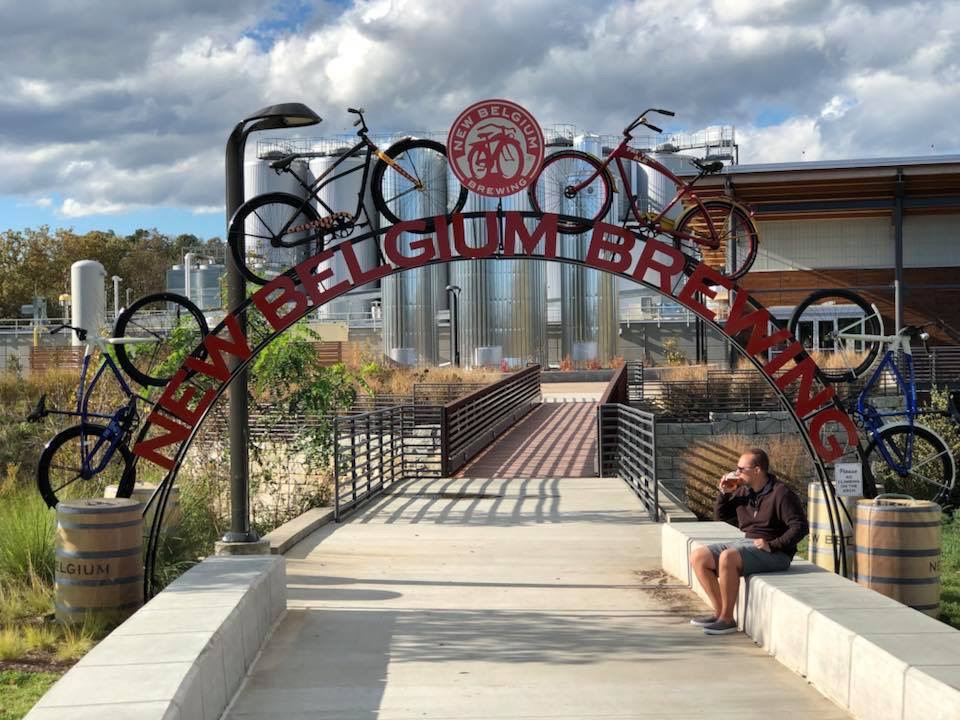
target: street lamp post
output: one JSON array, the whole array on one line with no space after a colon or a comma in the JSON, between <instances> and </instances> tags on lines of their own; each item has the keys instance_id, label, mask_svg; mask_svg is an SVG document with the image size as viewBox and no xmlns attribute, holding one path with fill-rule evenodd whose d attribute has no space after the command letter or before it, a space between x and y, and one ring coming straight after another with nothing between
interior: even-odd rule
<instances>
[{"instance_id":1,"label":"street lamp post","mask_svg":"<svg viewBox=\"0 0 960 720\"><path fill-rule=\"evenodd\" d=\"M259 539L250 527L249 500L249 458L248 454L249 428L247 407L248 387L247 373L245 369L238 373L228 389L231 496L231 529L221 538L228 543L254 542ZM226 193L225 193L227 225L244 200L243 165L246 141L249 134L256 131L282 128L303 127L319 123L322 119L307 106L300 103L286 103L262 108L237 124L227 140L225 158ZM228 309L232 311L241 305L247 297L244 278L232 257L226 261ZM231 355L228 360L228 368L234 372L240 361ZM238 318L242 331L246 330L243 318Z\"/></svg>"},{"instance_id":2,"label":"street lamp post","mask_svg":"<svg viewBox=\"0 0 960 720\"><path fill-rule=\"evenodd\" d=\"M449 295L450 301L450 324L451 346L451 364L455 367L460 367L460 356L458 334L458 299L461 288L455 285L447 285L445 289Z\"/></svg>"}]
</instances>

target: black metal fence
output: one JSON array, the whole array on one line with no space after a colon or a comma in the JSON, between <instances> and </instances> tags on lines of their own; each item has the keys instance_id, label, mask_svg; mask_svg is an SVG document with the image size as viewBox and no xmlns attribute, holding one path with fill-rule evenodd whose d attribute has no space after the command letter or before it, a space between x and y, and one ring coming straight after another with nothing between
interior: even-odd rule
<instances>
[{"instance_id":1,"label":"black metal fence","mask_svg":"<svg viewBox=\"0 0 960 720\"><path fill-rule=\"evenodd\" d=\"M631 487L641 500L654 521L659 521L661 517L656 464L656 419L652 413L617 403L600 404L597 409L598 439L598 466L602 477L620 477Z\"/></svg>"},{"instance_id":2,"label":"black metal fence","mask_svg":"<svg viewBox=\"0 0 960 720\"><path fill-rule=\"evenodd\" d=\"M409 479L440 477L442 472L441 408L406 405L337 417L334 422L335 454L334 469L335 479L334 502L335 520L339 522L343 516L396 482Z\"/></svg>"},{"instance_id":3,"label":"black metal fence","mask_svg":"<svg viewBox=\"0 0 960 720\"><path fill-rule=\"evenodd\" d=\"M534 365L444 406L442 424L444 428L443 442L444 448L443 458L444 476L452 475L498 436L532 410L540 401L541 366Z\"/></svg>"},{"instance_id":4,"label":"black metal fence","mask_svg":"<svg viewBox=\"0 0 960 720\"><path fill-rule=\"evenodd\" d=\"M403 404L336 416L333 425L335 444L335 477L334 508L337 521L396 482L403 480L449 476L464 465L496 437L535 407L540 397L540 366L533 366L491 385L477 384L419 384L414 386L414 398L405 395ZM441 405L437 401L452 396L459 398ZM459 397L471 388L473 392L463 397Z\"/></svg>"},{"instance_id":5,"label":"black metal fence","mask_svg":"<svg viewBox=\"0 0 960 720\"><path fill-rule=\"evenodd\" d=\"M627 361L625 364L615 370L600 400L600 404L617 403L629 404L641 401L644 396L644 389L643 364L637 361Z\"/></svg>"}]
</instances>

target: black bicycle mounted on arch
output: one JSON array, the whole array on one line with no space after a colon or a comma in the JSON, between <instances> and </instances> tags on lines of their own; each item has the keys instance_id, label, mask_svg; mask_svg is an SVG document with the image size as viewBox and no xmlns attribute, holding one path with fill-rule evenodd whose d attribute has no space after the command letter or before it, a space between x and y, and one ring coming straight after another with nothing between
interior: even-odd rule
<instances>
[{"instance_id":1,"label":"black bicycle mounted on arch","mask_svg":"<svg viewBox=\"0 0 960 720\"><path fill-rule=\"evenodd\" d=\"M362 109L348 108L348 112L356 114L359 140L354 146L344 150L331 166L311 182L305 173L298 173L294 166L295 160L328 156L319 152L288 153L270 163L276 173L290 173L306 192L306 198L283 192L271 192L253 197L238 208L229 223L228 243L237 266L248 281L262 285L300 260L322 252L327 238L343 238L362 228L373 229L370 212L365 206L364 197L370 170L370 191L375 209L391 223L420 219L425 219L424 233L433 231L432 217L456 214L465 206L468 190L462 186L459 193L447 191L447 162L445 146L437 141L406 137L381 150L369 137ZM356 206L352 212L334 208L319 195L331 183L354 172L362 172ZM363 152L363 164L340 168L349 159Z\"/></svg>"},{"instance_id":2,"label":"black bicycle mounted on arch","mask_svg":"<svg viewBox=\"0 0 960 720\"><path fill-rule=\"evenodd\" d=\"M102 337L86 329L64 324L51 329L51 335L66 329L72 330L85 346L74 410L59 410L46 407L46 396L42 394L27 420L35 423L50 415L76 418L78 423L59 432L48 441L39 458L37 479L39 492L49 507L69 497L87 497L109 485L117 486L116 497L129 497L135 487L135 466L129 443L140 422L139 403L154 404L149 388L166 385L180 365L183 356L199 344L208 331L206 320L200 310L184 296L162 291L140 298L118 316L112 337ZM110 398L97 393L102 378L109 372L122 398L120 405L103 410L98 406L111 403ZM138 393L127 383L117 365L142 387ZM92 359L95 351L101 354L100 364L90 379Z\"/></svg>"}]
</instances>

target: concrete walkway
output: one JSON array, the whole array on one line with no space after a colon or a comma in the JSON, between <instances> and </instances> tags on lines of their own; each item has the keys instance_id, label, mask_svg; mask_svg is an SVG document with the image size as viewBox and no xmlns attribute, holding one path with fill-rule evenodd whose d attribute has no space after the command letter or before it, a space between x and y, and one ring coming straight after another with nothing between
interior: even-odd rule
<instances>
[{"instance_id":1,"label":"concrete walkway","mask_svg":"<svg viewBox=\"0 0 960 720\"><path fill-rule=\"evenodd\" d=\"M649 522L637 500L618 479L578 478L562 480L435 480L407 484L343 525L327 525L288 553L288 613L262 653L226 718L446 719L729 718L777 718L829 720L848 716L741 635L709 637L687 623L690 614L704 611L696 597L660 572L659 527Z\"/></svg>"}]
</instances>

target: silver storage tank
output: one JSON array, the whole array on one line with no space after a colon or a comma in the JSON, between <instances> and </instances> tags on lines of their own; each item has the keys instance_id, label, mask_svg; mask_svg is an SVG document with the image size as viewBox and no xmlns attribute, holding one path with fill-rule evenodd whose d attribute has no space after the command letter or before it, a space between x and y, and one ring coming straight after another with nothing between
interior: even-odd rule
<instances>
[{"instance_id":1,"label":"silver storage tank","mask_svg":"<svg viewBox=\"0 0 960 720\"><path fill-rule=\"evenodd\" d=\"M93 335L98 334L106 324L106 308L105 281L107 274L102 264L94 260L82 260L74 262L71 266L71 324L84 330ZM86 344L72 331L72 345L79 346Z\"/></svg>"},{"instance_id":2,"label":"silver storage tank","mask_svg":"<svg viewBox=\"0 0 960 720\"><path fill-rule=\"evenodd\" d=\"M271 192L285 192L301 198L306 197L304 189L290 173L277 174L268 164L282 156L282 152L275 150L257 158L246 160L244 164L244 200L249 200L259 195ZM282 273L303 257L305 248L273 248L267 240L252 240L248 237L246 249L248 265L255 264L261 274ZM275 228L287 220L288 210L283 210L283 217L264 208L260 213L264 223ZM249 236L264 235L268 233L260 221L255 218L248 218L246 230ZM291 163L291 168L299 177L309 180L309 167L304 160L298 160Z\"/></svg>"},{"instance_id":3,"label":"silver storage tank","mask_svg":"<svg viewBox=\"0 0 960 720\"><path fill-rule=\"evenodd\" d=\"M401 272L382 279L382 329L384 353L396 361L406 365L415 364L437 365L439 360L439 347L436 316L439 311L447 308L446 290L448 270L446 263ZM428 217L434 210L426 207L418 193L408 193L394 202L406 204L401 217L413 218ZM401 253L411 255L409 244L422 236L404 233L397 239ZM432 176L446 176L446 159L437 158L437 167L427 170ZM390 188L385 188L387 194L394 194ZM381 220L382 228L386 221Z\"/></svg>"},{"instance_id":4,"label":"silver storage tank","mask_svg":"<svg viewBox=\"0 0 960 720\"><path fill-rule=\"evenodd\" d=\"M458 333L461 362L464 366L481 366L498 365L502 360L513 369L527 363L546 363L546 261L496 259L459 261L450 264L450 283L461 288L458 323ZM467 244L476 248L486 245L488 235L484 219L468 220L464 229ZM497 209L498 199L471 193L463 212L493 211ZM529 210L530 206L526 191L502 198L504 210ZM529 219L526 224L531 231L536 223Z\"/></svg>"},{"instance_id":5,"label":"silver storage tank","mask_svg":"<svg viewBox=\"0 0 960 720\"><path fill-rule=\"evenodd\" d=\"M325 182L335 175L336 179L330 182L320 190L318 197L335 211L355 212L357 205L357 199L363 175L363 154L357 154L346 159L326 178ZM320 308L318 314L321 319L348 320L368 317L370 312L370 291L379 287L379 280L356 289ZM354 252L362 269L368 270L377 265L377 238L373 237L354 245ZM311 180L315 180L334 165L350 147L330 150L327 155L309 160ZM364 194L364 201L375 230L379 224L379 214L375 211L370 191L369 182ZM337 282L348 275L342 256L337 255L335 260L324 264L333 268ZM328 237L326 247L333 247L351 238L332 238ZM318 203L314 204L321 217L325 217L329 212ZM353 236L370 233L371 228L364 227L355 231Z\"/></svg>"},{"instance_id":6,"label":"silver storage tank","mask_svg":"<svg viewBox=\"0 0 960 720\"><path fill-rule=\"evenodd\" d=\"M564 264L560 270L561 348L561 359L570 358L578 367L595 361L605 365L618 354L619 313L616 277L605 272ZM585 259L591 233L587 232L580 235L560 235L562 256ZM598 157L602 157L602 147L599 135L585 134L574 138L574 148ZM612 206L606 221L617 223L617 208ZM585 206L577 209L571 208L570 212L590 212L590 208ZM576 201L590 203L589 198Z\"/></svg>"},{"instance_id":7,"label":"silver storage tank","mask_svg":"<svg viewBox=\"0 0 960 720\"><path fill-rule=\"evenodd\" d=\"M221 286L221 280L225 274L225 266L220 264L200 264L196 269L191 283L193 287L191 296L201 310L214 310L224 307L222 299Z\"/></svg>"}]
</instances>

